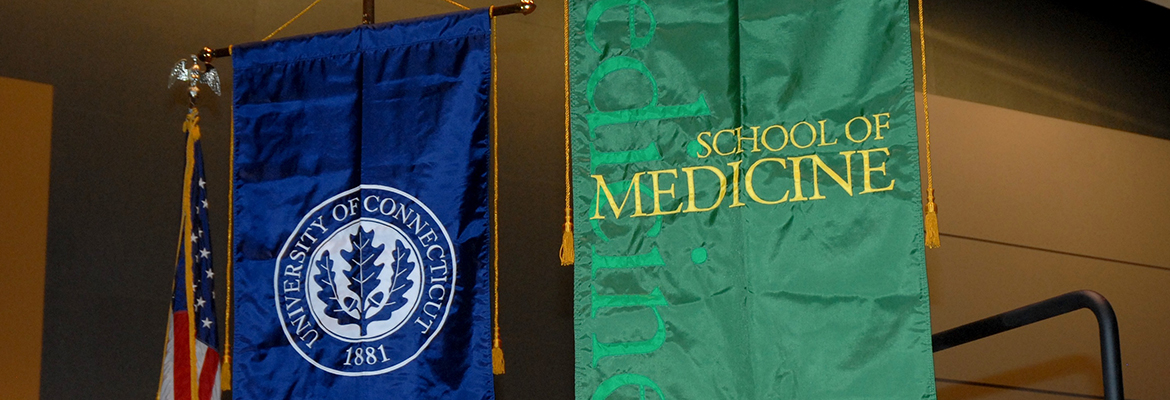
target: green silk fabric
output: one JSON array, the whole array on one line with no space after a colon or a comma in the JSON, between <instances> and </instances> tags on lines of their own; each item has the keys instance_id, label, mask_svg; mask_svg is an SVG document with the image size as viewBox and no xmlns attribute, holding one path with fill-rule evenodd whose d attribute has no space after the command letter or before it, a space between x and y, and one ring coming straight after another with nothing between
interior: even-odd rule
<instances>
[{"instance_id":1,"label":"green silk fabric","mask_svg":"<svg viewBox=\"0 0 1170 400\"><path fill-rule=\"evenodd\" d=\"M906 1L878 0L779 1L773 0L709 1L571 0L569 25L571 141L575 252L574 297L576 399L934 399L935 395L924 250L910 28Z\"/></svg>"}]
</instances>

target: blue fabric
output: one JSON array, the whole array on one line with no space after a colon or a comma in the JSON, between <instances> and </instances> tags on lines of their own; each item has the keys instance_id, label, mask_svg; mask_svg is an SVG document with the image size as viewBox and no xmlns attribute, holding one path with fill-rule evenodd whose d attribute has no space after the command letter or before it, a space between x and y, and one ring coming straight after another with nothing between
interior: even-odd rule
<instances>
[{"instance_id":1,"label":"blue fabric","mask_svg":"<svg viewBox=\"0 0 1170 400\"><path fill-rule=\"evenodd\" d=\"M233 398L239 399L363 399L367 398L494 399L490 344L488 180L488 97L490 93L490 18L486 9L424 19L366 26L348 30L237 46L234 50L234 207L233 214L234 308Z\"/></svg>"}]
</instances>

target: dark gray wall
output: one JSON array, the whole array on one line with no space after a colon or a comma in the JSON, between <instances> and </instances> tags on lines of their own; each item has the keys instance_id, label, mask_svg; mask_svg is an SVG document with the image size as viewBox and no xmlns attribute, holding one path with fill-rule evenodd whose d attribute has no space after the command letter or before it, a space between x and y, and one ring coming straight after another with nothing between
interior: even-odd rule
<instances>
[{"instance_id":1,"label":"dark gray wall","mask_svg":"<svg viewBox=\"0 0 1170 400\"><path fill-rule=\"evenodd\" d=\"M1048 0L925 0L929 91L945 96L1088 124L1170 139L1170 37L1166 30L1170 20L1170 9L1141 0L1082 1Z\"/></svg>"},{"instance_id":2,"label":"dark gray wall","mask_svg":"<svg viewBox=\"0 0 1170 400\"><path fill-rule=\"evenodd\" d=\"M311 1L250 0L177 1L173 0L73 1L0 1L0 75L52 84L55 88L42 385L43 399L152 398L156 389L170 295L179 213L183 139L180 128L186 106L182 91L165 89L170 65L198 48L258 40ZM1138 0L1098 1L1096 6L1071 5L1055 0L928 0L927 8L931 91L942 95L1151 135L1170 137L1167 39L1157 31L1170 21L1170 11ZM499 398L571 398L573 389L571 273L557 262L563 207L562 11L560 2L540 2L540 10L528 17L512 16L499 19L501 202L501 320L509 373L496 379ZM201 108L212 209L212 231L217 269L225 265L230 100L205 95ZM359 22L358 0L330 0L319 5L280 36L349 27ZM379 21L455 10L442 0L378 1ZM217 61L230 94L230 61ZM491 0L466 0L467 6L486 7ZM1153 19L1162 25L1134 23Z\"/></svg>"}]
</instances>

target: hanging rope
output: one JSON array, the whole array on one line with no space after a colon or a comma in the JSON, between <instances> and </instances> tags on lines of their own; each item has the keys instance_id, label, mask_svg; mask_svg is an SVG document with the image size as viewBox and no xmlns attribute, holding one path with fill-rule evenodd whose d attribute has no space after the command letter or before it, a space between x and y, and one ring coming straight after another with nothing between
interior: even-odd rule
<instances>
[{"instance_id":1,"label":"hanging rope","mask_svg":"<svg viewBox=\"0 0 1170 400\"><path fill-rule=\"evenodd\" d=\"M183 208L182 216L183 220L183 248L185 295L185 301L188 306L195 303L194 293L192 264L193 266L192 243L187 240L192 237L193 230L191 212L192 185L194 172L195 143L201 138L201 132L198 124L199 118L197 109L192 106L182 129L187 133L186 158L184 173ZM190 373L189 377L191 398L198 398L199 391L195 329L187 329ZM187 327L195 327L195 312L187 312ZM177 335L181 332L173 332Z\"/></svg>"},{"instance_id":2,"label":"hanging rope","mask_svg":"<svg viewBox=\"0 0 1170 400\"><path fill-rule=\"evenodd\" d=\"M307 12L312 8L318 4L322 0L315 0L301 11L274 31L262 39L261 41L265 41L269 40Z\"/></svg>"},{"instance_id":3,"label":"hanging rope","mask_svg":"<svg viewBox=\"0 0 1170 400\"><path fill-rule=\"evenodd\" d=\"M491 18L491 113L492 119L491 146L491 180L492 188L491 192L492 207L491 225L492 261L493 277L492 281L493 307L492 311L493 333L492 362L493 361L493 374L500 375L505 373L504 355L501 344L499 322L499 272L498 199L499 195L498 184L499 180L498 173L498 96L497 83L498 71L497 64L496 25L495 18ZM494 6L488 9L490 14Z\"/></svg>"},{"instance_id":4,"label":"hanging rope","mask_svg":"<svg viewBox=\"0 0 1170 400\"><path fill-rule=\"evenodd\" d=\"M925 138L926 169L927 185L927 203L925 207L924 223L925 233L925 245L929 248L940 248L940 242L937 215L937 206L935 202L931 164L929 118L927 90L926 52L925 39L925 29L923 11L923 0L918 0L918 11L920 46L922 73L923 105Z\"/></svg>"},{"instance_id":5,"label":"hanging rope","mask_svg":"<svg viewBox=\"0 0 1170 400\"><path fill-rule=\"evenodd\" d=\"M450 0L443 0L445 1L460 8L464 10L469 10L469 7L463 5L457 2Z\"/></svg>"},{"instance_id":6,"label":"hanging rope","mask_svg":"<svg viewBox=\"0 0 1170 400\"><path fill-rule=\"evenodd\" d=\"M234 123L231 130L230 155L230 161L229 170L231 174L228 193L228 227L226 277L226 296L224 347L224 354L221 371L221 388L225 391L230 391L232 378L231 367L231 346L232 338L230 333L232 324L232 273L234 218L234 166L235 146Z\"/></svg>"},{"instance_id":7,"label":"hanging rope","mask_svg":"<svg viewBox=\"0 0 1170 400\"><path fill-rule=\"evenodd\" d=\"M564 4L564 86L565 100L564 104L565 120L565 200L565 218L563 226L562 242L559 254L561 266L571 266L575 261L575 252L573 240L572 208L571 197L571 169L572 165L571 152L571 128L570 105L569 60L569 6L567 0Z\"/></svg>"}]
</instances>

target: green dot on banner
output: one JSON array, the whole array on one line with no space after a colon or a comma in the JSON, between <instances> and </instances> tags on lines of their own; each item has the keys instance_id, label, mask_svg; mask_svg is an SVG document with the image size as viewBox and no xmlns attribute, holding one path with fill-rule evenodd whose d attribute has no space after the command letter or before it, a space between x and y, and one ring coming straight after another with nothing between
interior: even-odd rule
<instances>
[{"instance_id":1,"label":"green dot on banner","mask_svg":"<svg viewBox=\"0 0 1170 400\"><path fill-rule=\"evenodd\" d=\"M701 153L703 149L697 140L692 140L687 143L686 148L686 153L688 157L694 158L698 158L699 154Z\"/></svg>"},{"instance_id":2,"label":"green dot on banner","mask_svg":"<svg viewBox=\"0 0 1170 400\"><path fill-rule=\"evenodd\" d=\"M697 264L701 264L707 261L708 255L707 251L704 247L700 247L695 249L691 251L691 258L693 262Z\"/></svg>"}]
</instances>

